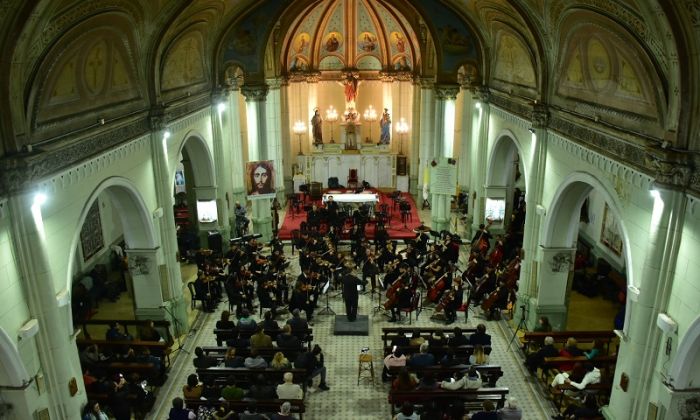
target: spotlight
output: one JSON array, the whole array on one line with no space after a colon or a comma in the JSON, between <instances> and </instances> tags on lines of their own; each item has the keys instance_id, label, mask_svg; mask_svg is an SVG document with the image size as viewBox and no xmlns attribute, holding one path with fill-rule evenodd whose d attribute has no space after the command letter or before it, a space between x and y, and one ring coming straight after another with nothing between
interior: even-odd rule
<instances>
[{"instance_id":1,"label":"spotlight","mask_svg":"<svg viewBox=\"0 0 700 420\"><path fill-rule=\"evenodd\" d=\"M34 197L34 205L39 206L41 206L46 203L47 199L47 196L43 193L37 193Z\"/></svg>"},{"instance_id":2,"label":"spotlight","mask_svg":"<svg viewBox=\"0 0 700 420\"><path fill-rule=\"evenodd\" d=\"M657 189L654 189L650 190L650 195L655 199L659 199L660 197L660 193Z\"/></svg>"},{"instance_id":3,"label":"spotlight","mask_svg":"<svg viewBox=\"0 0 700 420\"><path fill-rule=\"evenodd\" d=\"M219 113L222 113L226 108L226 104L222 102L218 104L217 108Z\"/></svg>"},{"instance_id":4,"label":"spotlight","mask_svg":"<svg viewBox=\"0 0 700 420\"><path fill-rule=\"evenodd\" d=\"M166 140L170 138L171 134L169 131L165 131L163 135L163 139Z\"/></svg>"},{"instance_id":5,"label":"spotlight","mask_svg":"<svg viewBox=\"0 0 700 420\"><path fill-rule=\"evenodd\" d=\"M537 133L536 132L534 128L530 127L529 129L528 127L528 131L533 134Z\"/></svg>"},{"instance_id":6,"label":"spotlight","mask_svg":"<svg viewBox=\"0 0 700 420\"><path fill-rule=\"evenodd\" d=\"M481 102L479 102L477 101L475 105L475 106L477 109L481 109L482 105L481 107Z\"/></svg>"}]
</instances>

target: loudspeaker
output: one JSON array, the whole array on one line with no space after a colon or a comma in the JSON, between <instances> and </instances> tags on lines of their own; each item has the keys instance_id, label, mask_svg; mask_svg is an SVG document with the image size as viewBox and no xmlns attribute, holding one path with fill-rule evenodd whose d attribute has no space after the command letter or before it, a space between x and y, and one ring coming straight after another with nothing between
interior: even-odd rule
<instances>
[{"instance_id":1,"label":"loudspeaker","mask_svg":"<svg viewBox=\"0 0 700 420\"><path fill-rule=\"evenodd\" d=\"M407 157L405 156L397 156L397 175L402 176L408 175L407 174Z\"/></svg>"},{"instance_id":2,"label":"loudspeaker","mask_svg":"<svg viewBox=\"0 0 700 420\"><path fill-rule=\"evenodd\" d=\"M312 200L317 200L322 198L322 183L318 182L312 182L311 184L310 182L309 193Z\"/></svg>"},{"instance_id":3,"label":"loudspeaker","mask_svg":"<svg viewBox=\"0 0 700 420\"><path fill-rule=\"evenodd\" d=\"M218 232L211 232L208 236L208 248L213 250L215 255L220 255L222 252L222 235Z\"/></svg>"}]
</instances>

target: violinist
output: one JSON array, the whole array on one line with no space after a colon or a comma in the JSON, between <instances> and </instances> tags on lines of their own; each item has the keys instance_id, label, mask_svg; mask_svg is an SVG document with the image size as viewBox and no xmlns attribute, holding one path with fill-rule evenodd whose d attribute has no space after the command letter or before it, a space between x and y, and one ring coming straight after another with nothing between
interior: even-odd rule
<instances>
[{"instance_id":1,"label":"violinist","mask_svg":"<svg viewBox=\"0 0 700 420\"><path fill-rule=\"evenodd\" d=\"M276 278L274 273L267 273L258 286L258 296L259 302L262 307L270 308L274 318L278 304L280 306L281 297Z\"/></svg>"},{"instance_id":2,"label":"violinist","mask_svg":"<svg viewBox=\"0 0 700 420\"><path fill-rule=\"evenodd\" d=\"M196 299L201 300L204 312L214 312L214 300L211 293L209 291L208 283L209 281L204 271L202 270L198 270L197 277L194 282L194 286Z\"/></svg>"},{"instance_id":3,"label":"violinist","mask_svg":"<svg viewBox=\"0 0 700 420\"><path fill-rule=\"evenodd\" d=\"M411 308L413 298L415 292L408 283L409 279L407 271L396 280L395 284L389 289L395 289L396 297L394 298L395 302L391 307L391 312L392 316L389 322L397 322L397 319L400 318L400 309L405 308Z\"/></svg>"},{"instance_id":4,"label":"violinist","mask_svg":"<svg viewBox=\"0 0 700 420\"><path fill-rule=\"evenodd\" d=\"M449 292L451 296L451 300L448 301L445 306L445 313L447 324L453 324L456 320L456 313L458 309L462 306L463 298L463 289L461 279L458 277L453 280L452 286Z\"/></svg>"},{"instance_id":5,"label":"violinist","mask_svg":"<svg viewBox=\"0 0 700 420\"><path fill-rule=\"evenodd\" d=\"M315 204L313 204L311 209L307 213L307 226L309 230L316 231L320 228L321 218L321 214L319 210Z\"/></svg>"},{"instance_id":6,"label":"violinist","mask_svg":"<svg viewBox=\"0 0 700 420\"><path fill-rule=\"evenodd\" d=\"M363 285L363 292L364 290L364 284L366 284L368 278L370 279L371 291L374 292L376 287L376 278L379 271L376 263L374 254L368 249L366 251L367 256L364 263L362 271L363 275L362 279Z\"/></svg>"},{"instance_id":7,"label":"violinist","mask_svg":"<svg viewBox=\"0 0 700 420\"><path fill-rule=\"evenodd\" d=\"M312 290L313 286L311 283L311 278L306 276L308 272L299 276L292 292L292 295L290 299L289 308L291 311L298 310L302 310L306 312L306 320L311 321L313 316L314 304L312 301L313 294Z\"/></svg>"}]
</instances>

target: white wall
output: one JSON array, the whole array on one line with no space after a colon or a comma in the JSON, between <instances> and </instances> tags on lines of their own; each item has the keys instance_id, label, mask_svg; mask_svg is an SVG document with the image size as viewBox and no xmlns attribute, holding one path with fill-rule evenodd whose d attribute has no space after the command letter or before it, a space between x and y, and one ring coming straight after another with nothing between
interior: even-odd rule
<instances>
[{"instance_id":1,"label":"white wall","mask_svg":"<svg viewBox=\"0 0 700 420\"><path fill-rule=\"evenodd\" d=\"M579 233L593 247L592 251L596 258L603 258L609 262L613 267L619 271L624 271L625 263L623 256L626 251L623 246L623 255L618 256L611 249L601 242L601 234L603 222L604 210L606 202L603 196L594 189L589 195L589 203L588 207L589 223L580 222L579 227ZM608 217L612 217L609 213Z\"/></svg>"}]
</instances>

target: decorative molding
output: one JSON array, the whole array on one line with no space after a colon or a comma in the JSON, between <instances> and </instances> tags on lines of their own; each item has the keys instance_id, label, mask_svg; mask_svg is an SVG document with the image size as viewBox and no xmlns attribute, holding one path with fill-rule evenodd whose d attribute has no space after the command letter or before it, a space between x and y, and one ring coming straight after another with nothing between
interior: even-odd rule
<instances>
[{"instance_id":1,"label":"decorative molding","mask_svg":"<svg viewBox=\"0 0 700 420\"><path fill-rule=\"evenodd\" d=\"M552 272L567 272L572 264L573 261L571 252L560 252L554 255L553 255L549 263Z\"/></svg>"},{"instance_id":2,"label":"decorative molding","mask_svg":"<svg viewBox=\"0 0 700 420\"><path fill-rule=\"evenodd\" d=\"M510 122L520 128L527 129L532 126L531 121L528 120L506 110L498 106L493 105L489 108L492 115L496 115L502 119Z\"/></svg>"},{"instance_id":3,"label":"decorative molding","mask_svg":"<svg viewBox=\"0 0 700 420\"><path fill-rule=\"evenodd\" d=\"M494 99L495 97L496 96L492 96L490 91L488 87L486 86L480 85L482 86L478 86L474 87L474 93L473 98L478 101L485 103L489 103L493 97Z\"/></svg>"},{"instance_id":4,"label":"decorative molding","mask_svg":"<svg viewBox=\"0 0 700 420\"><path fill-rule=\"evenodd\" d=\"M185 130L190 127L194 125L201 120L207 118L211 117L211 107L205 107L196 112L190 114L186 116L176 120L170 120L168 124L169 129L174 132L179 132Z\"/></svg>"},{"instance_id":5,"label":"decorative molding","mask_svg":"<svg viewBox=\"0 0 700 420\"><path fill-rule=\"evenodd\" d=\"M532 127L539 129L545 128L548 126L550 115L548 107L544 104L539 103L535 102L532 107L531 115Z\"/></svg>"},{"instance_id":6,"label":"decorative molding","mask_svg":"<svg viewBox=\"0 0 700 420\"><path fill-rule=\"evenodd\" d=\"M241 88L241 92L245 97L247 102L260 102L265 101L270 88L265 84L259 84L257 85L243 85Z\"/></svg>"},{"instance_id":7,"label":"decorative molding","mask_svg":"<svg viewBox=\"0 0 700 420\"><path fill-rule=\"evenodd\" d=\"M435 88L436 99L441 101L456 100L458 94L460 90L459 85L436 85Z\"/></svg>"},{"instance_id":8,"label":"decorative molding","mask_svg":"<svg viewBox=\"0 0 700 420\"><path fill-rule=\"evenodd\" d=\"M691 179L691 170L684 156L677 152L666 149L656 149L648 148L645 161L647 166L654 170L654 183L666 187L683 190L688 187Z\"/></svg>"}]
</instances>

